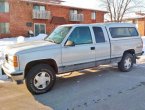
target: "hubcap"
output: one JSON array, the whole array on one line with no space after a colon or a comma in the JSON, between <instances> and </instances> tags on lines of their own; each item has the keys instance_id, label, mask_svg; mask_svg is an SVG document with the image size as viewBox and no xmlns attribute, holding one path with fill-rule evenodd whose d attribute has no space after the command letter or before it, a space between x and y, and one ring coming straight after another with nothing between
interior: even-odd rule
<instances>
[{"instance_id":1,"label":"hubcap","mask_svg":"<svg viewBox=\"0 0 145 110\"><path fill-rule=\"evenodd\" d=\"M38 89L44 89L49 85L50 81L50 75L46 72L41 72L37 74L34 79L34 86Z\"/></svg>"},{"instance_id":2,"label":"hubcap","mask_svg":"<svg viewBox=\"0 0 145 110\"><path fill-rule=\"evenodd\" d=\"M126 69L126 70L130 69L130 68L132 64L131 58L127 58L126 60L125 58L124 66Z\"/></svg>"}]
</instances>

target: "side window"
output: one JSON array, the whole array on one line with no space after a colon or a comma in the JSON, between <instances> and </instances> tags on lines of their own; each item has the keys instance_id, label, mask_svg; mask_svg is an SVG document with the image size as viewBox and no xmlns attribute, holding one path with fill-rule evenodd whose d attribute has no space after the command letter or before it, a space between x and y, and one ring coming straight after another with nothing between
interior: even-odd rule
<instances>
[{"instance_id":1,"label":"side window","mask_svg":"<svg viewBox=\"0 0 145 110\"><path fill-rule=\"evenodd\" d=\"M118 27L114 28L111 28L109 29L111 34L112 38L118 38L131 37L138 36L138 32L137 32L136 28L132 27Z\"/></svg>"},{"instance_id":2,"label":"side window","mask_svg":"<svg viewBox=\"0 0 145 110\"><path fill-rule=\"evenodd\" d=\"M105 39L103 31L101 27L93 27L93 30L95 35L96 43L98 43L105 42Z\"/></svg>"},{"instance_id":3,"label":"side window","mask_svg":"<svg viewBox=\"0 0 145 110\"><path fill-rule=\"evenodd\" d=\"M117 38L126 37L130 37L131 36L128 30L128 28L124 28L120 27L121 28L110 28L110 31L112 38Z\"/></svg>"},{"instance_id":4,"label":"side window","mask_svg":"<svg viewBox=\"0 0 145 110\"><path fill-rule=\"evenodd\" d=\"M139 35L136 29L136 28L131 27L130 29L129 27L129 31L131 35L132 36L138 36Z\"/></svg>"},{"instance_id":5,"label":"side window","mask_svg":"<svg viewBox=\"0 0 145 110\"><path fill-rule=\"evenodd\" d=\"M75 44L76 45L84 44L88 44L92 43L92 38L91 33L89 27L76 27L71 34L68 39L69 40L73 41Z\"/></svg>"}]
</instances>

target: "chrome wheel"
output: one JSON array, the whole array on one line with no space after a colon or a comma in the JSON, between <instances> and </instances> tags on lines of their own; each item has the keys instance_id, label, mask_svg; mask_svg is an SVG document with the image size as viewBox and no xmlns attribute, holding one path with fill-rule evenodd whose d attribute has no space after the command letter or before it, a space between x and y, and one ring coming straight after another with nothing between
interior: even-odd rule
<instances>
[{"instance_id":1,"label":"chrome wheel","mask_svg":"<svg viewBox=\"0 0 145 110\"><path fill-rule=\"evenodd\" d=\"M125 53L122 58L120 62L118 63L118 67L120 71L124 72L128 72L131 71L135 60L136 60L134 56L133 55L129 53Z\"/></svg>"},{"instance_id":2,"label":"chrome wheel","mask_svg":"<svg viewBox=\"0 0 145 110\"><path fill-rule=\"evenodd\" d=\"M130 69L130 68L132 64L132 62L131 58L126 58L124 62L124 66L126 70Z\"/></svg>"},{"instance_id":3,"label":"chrome wheel","mask_svg":"<svg viewBox=\"0 0 145 110\"><path fill-rule=\"evenodd\" d=\"M41 72L37 74L34 78L34 85L37 89L42 90L40 89L45 89L50 83L50 75L46 72Z\"/></svg>"}]
</instances>

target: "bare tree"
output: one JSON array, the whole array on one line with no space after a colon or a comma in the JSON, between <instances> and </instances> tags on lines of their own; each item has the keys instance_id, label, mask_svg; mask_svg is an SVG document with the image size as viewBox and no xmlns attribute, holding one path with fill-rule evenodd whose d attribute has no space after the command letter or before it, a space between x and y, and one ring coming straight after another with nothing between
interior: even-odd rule
<instances>
[{"instance_id":1,"label":"bare tree","mask_svg":"<svg viewBox=\"0 0 145 110\"><path fill-rule=\"evenodd\" d=\"M125 15L126 14L134 11L138 8L144 7L143 4L142 0L101 0L102 4L105 9L107 9L108 13L107 14L110 20L108 21L115 22L122 22L123 18Z\"/></svg>"}]
</instances>

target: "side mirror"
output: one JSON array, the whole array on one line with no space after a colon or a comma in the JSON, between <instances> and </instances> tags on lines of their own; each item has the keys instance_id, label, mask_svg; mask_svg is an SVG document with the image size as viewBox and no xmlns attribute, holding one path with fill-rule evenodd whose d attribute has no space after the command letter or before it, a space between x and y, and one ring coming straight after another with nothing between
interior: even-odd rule
<instances>
[{"instance_id":1,"label":"side mirror","mask_svg":"<svg viewBox=\"0 0 145 110\"><path fill-rule=\"evenodd\" d=\"M72 41L68 40L65 45L66 46L75 46L75 43Z\"/></svg>"}]
</instances>

